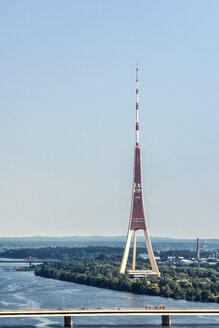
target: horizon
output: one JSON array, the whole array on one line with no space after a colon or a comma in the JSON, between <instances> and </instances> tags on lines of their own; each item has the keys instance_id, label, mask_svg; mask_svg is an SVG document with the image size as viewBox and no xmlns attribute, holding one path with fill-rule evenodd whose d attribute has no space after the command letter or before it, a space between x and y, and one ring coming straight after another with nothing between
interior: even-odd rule
<instances>
[{"instance_id":1,"label":"horizon","mask_svg":"<svg viewBox=\"0 0 219 328\"><path fill-rule=\"evenodd\" d=\"M85 236L81 235L70 235L68 236L25 236L7 237L0 237L0 239L22 239L41 238L64 238L87 238L126 238L126 235L111 235L113 236L105 235L90 235ZM199 237L195 238L186 238L180 237L182 238L170 237L164 237L154 236L150 236L151 239L160 239L175 240L179 241L180 240L196 241L197 239L197 238L201 241L202 240L218 240L219 242L219 238L199 238ZM138 236L141 238L142 237L144 240L144 236Z\"/></svg>"}]
</instances>

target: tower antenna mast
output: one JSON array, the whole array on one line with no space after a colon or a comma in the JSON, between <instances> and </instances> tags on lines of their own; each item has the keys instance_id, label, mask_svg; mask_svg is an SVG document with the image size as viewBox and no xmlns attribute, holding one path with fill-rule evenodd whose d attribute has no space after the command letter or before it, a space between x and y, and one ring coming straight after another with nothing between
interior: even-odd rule
<instances>
[{"instance_id":1,"label":"tower antenna mast","mask_svg":"<svg viewBox=\"0 0 219 328\"><path fill-rule=\"evenodd\" d=\"M136 64L136 145L138 148L139 144L139 109L138 94L138 64Z\"/></svg>"}]
</instances>

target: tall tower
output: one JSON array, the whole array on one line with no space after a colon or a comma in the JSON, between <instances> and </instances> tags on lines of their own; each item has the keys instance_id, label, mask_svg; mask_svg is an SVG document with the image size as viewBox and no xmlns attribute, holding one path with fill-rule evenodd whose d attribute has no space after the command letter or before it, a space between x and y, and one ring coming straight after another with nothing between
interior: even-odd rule
<instances>
[{"instance_id":1,"label":"tall tower","mask_svg":"<svg viewBox=\"0 0 219 328\"><path fill-rule=\"evenodd\" d=\"M141 151L139 141L139 115L138 92L138 65L136 68L136 144L134 148L134 171L132 193L131 211L130 216L129 224L125 247L120 269L120 273L124 274L126 267L128 258L132 235L132 231L134 231L133 257L132 270L129 270L129 274L135 277L143 277L149 275L153 275L160 276L152 248L148 232L146 221L146 217L144 209L143 194L142 184L141 165ZM144 234L149 258L152 270L135 270L136 264L136 239L138 230L143 230Z\"/></svg>"},{"instance_id":2,"label":"tall tower","mask_svg":"<svg viewBox=\"0 0 219 328\"><path fill-rule=\"evenodd\" d=\"M199 242L199 238L197 238L197 259L200 260L200 249Z\"/></svg>"}]
</instances>

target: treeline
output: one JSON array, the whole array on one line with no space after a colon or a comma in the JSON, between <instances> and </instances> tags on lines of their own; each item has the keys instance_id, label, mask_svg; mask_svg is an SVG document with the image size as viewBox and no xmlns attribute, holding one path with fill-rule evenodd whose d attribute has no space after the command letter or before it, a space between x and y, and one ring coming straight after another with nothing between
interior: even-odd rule
<instances>
[{"instance_id":1,"label":"treeline","mask_svg":"<svg viewBox=\"0 0 219 328\"><path fill-rule=\"evenodd\" d=\"M51 247L31 248L27 248L11 249L4 251L0 253L0 257L9 258L14 258L18 259L27 257L32 256L41 259L57 259L61 260L66 259L85 259L94 260L99 256L103 259L117 258L120 260L123 252L123 248L119 247L95 246L93 247Z\"/></svg>"},{"instance_id":2,"label":"treeline","mask_svg":"<svg viewBox=\"0 0 219 328\"><path fill-rule=\"evenodd\" d=\"M84 259L95 260L99 256L103 259L110 261L111 259L120 261L122 257L124 249L123 247L94 246L90 247L51 247L31 248L27 248L11 249L0 252L0 257L9 258L23 258L31 256L41 259L61 259L59 260L68 259ZM196 255L195 251L182 249L183 250L172 250L157 252L159 251L154 252L156 256L160 256L162 262L168 260L168 256L173 256L178 257L182 256L186 259L191 259L197 256ZM146 247L138 247L137 252L137 256L141 254L146 252ZM200 255L207 258L210 254L206 252ZM130 260L132 256L132 251L130 251ZM145 262L145 259L140 259L141 262Z\"/></svg>"},{"instance_id":3,"label":"treeline","mask_svg":"<svg viewBox=\"0 0 219 328\"><path fill-rule=\"evenodd\" d=\"M12 249L0 253L0 257L11 258L24 258L29 256L33 256L40 259L60 259L62 262L52 265L39 266L35 270L36 275L85 284L100 287L137 293L197 301L219 302L219 262L212 268L209 264L205 264L205 268L190 267L158 265L161 272L161 278L140 279L138 280L130 279L128 275L119 275L119 267L123 252L123 247L94 246L96 247L52 247ZM163 260L168 256L183 256L186 258L194 257L194 252L187 250L172 250L165 252L155 252L156 255L160 255ZM149 262L142 259L138 264L136 269L144 269L149 268ZM137 255L145 252L145 247L137 248ZM130 255L128 264L129 266L132 259L132 253L130 250Z\"/></svg>"},{"instance_id":4,"label":"treeline","mask_svg":"<svg viewBox=\"0 0 219 328\"><path fill-rule=\"evenodd\" d=\"M161 274L161 278L157 278L153 277L145 279L130 279L128 275L121 275L119 272L119 262L114 264L104 263L100 260L92 261L80 261L70 260L52 265L43 265L35 268L35 274L44 277L56 279L99 287L142 294L158 296L171 297L177 299L184 299L193 301L212 302L219 302L219 273L213 269L167 266L163 265L159 267Z\"/></svg>"}]
</instances>

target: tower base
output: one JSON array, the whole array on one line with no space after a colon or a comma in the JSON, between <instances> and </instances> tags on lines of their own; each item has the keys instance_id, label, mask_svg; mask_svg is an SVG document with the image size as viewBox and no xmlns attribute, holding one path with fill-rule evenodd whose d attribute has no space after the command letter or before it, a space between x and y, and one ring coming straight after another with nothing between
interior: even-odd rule
<instances>
[{"instance_id":1,"label":"tower base","mask_svg":"<svg viewBox=\"0 0 219 328\"><path fill-rule=\"evenodd\" d=\"M127 271L131 279L132 278L142 278L154 276L156 277L160 277L160 273L159 272L155 272L151 270L129 270Z\"/></svg>"}]
</instances>

